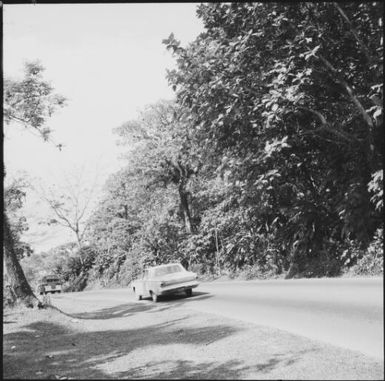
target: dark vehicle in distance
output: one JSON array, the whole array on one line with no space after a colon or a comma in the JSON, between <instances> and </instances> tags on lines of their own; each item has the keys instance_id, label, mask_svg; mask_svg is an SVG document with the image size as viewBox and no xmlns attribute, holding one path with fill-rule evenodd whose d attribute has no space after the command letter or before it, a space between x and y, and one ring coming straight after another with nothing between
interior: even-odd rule
<instances>
[{"instance_id":1,"label":"dark vehicle in distance","mask_svg":"<svg viewBox=\"0 0 385 381\"><path fill-rule=\"evenodd\" d=\"M52 293L61 293L62 290L61 281L59 277L55 275L49 275L43 277L39 285L38 286L38 294L43 295L51 292Z\"/></svg>"}]
</instances>

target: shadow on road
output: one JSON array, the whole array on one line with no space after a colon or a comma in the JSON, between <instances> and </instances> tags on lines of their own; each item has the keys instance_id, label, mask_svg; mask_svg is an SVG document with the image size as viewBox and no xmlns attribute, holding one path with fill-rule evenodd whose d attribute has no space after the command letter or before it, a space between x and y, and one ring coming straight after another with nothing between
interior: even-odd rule
<instances>
[{"instance_id":1,"label":"shadow on road","mask_svg":"<svg viewBox=\"0 0 385 381\"><path fill-rule=\"evenodd\" d=\"M181 360L171 361L153 363L153 362L147 364L141 367L135 367L126 372L116 374L116 378L125 378L136 379L140 378L149 379L234 379L240 379L242 372L247 370L249 367L242 367L242 362L235 360L230 360L220 364L216 362L209 362L195 363L191 361ZM159 371L160 366L161 367L171 368L167 371Z\"/></svg>"},{"instance_id":2,"label":"shadow on road","mask_svg":"<svg viewBox=\"0 0 385 381\"><path fill-rule=\"evenodd\" d=\"M175 306L180 306L185 303L188 307L188 303L198 299L206 299L212 297L211 294L204 292L195 292L192 296L187 298L184 294L176 294L166 295L159 298L157 303L152 302L150 298L146 298L147 300L122 304L112 307L105 308L91 312L81 313L75 313L69 314L59 309L58 310L68 316L79 319L93 319L97 320L99 319L103 320L107 319L127 317L139 312L159 312L171 309Z\"/></svg>"},{"instance_id":3,"label":"shadow on road","mask_svg":"<svg viewBox=\"0 0 385 381\"><path fill-rule=\"evenodd\" d=\"M224 325L187 328L176 323L181 319L138 329L97 331L93 332L79 332L51 322L37 322L24 326L22 330L4 335L3 377L7 379L12 378L42 378L37 375L41 370L44 374L44 378L53 378L57 375L78 378L122 378L139 376L142 370L132 364L118 373L104 372L105 366L110 370L110 365L113 360L123 357L129 362L131 351L152 346L162 346L170 344L184 344L207 345L233 334L238 330L230 326ZM186 361L170 361L171 371L160 371L153 368L154 362L149 367L145 366L146 377L164 378L177 377L185 378L191 376L199 375L205 378L236 378L239 371L233 368L238 362L232 361L222 363L201 363Z\"/></svg>"},{"instance_id":4,"label":"shadow on road","mask_svg":"<svg viewBox=\"0 0 385 381\"><path fill-rule=\"evenodd\" d=\"M194 291L192 295L193 296L188 297L183 293L172 294L161 296L158 299L158 303L176 302L180 302L187 303L191 300L200 299L206 299L212 297L212 296L209 292Z\"/></svg>"},{"instance_id":5,"label":"shadow on road","mask_svg":"<svg viewBox=\"0 0 385 381\"><path fill-rule=\"evenodd\" d=\"M79 319L90 319L101 320L117 318L126 317L130 316L136 313L143 312L147 312L155 308L150 304L126 303L111 307L105 308L91 312L81 313L77 313L67 314L68 316Z\"/></svg>"}]
</instances>

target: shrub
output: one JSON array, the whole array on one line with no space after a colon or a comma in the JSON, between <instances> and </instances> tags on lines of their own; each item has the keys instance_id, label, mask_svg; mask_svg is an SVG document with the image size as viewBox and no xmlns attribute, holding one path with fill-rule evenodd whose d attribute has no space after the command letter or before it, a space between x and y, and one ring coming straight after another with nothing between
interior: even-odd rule
<instances>
[{"instance_id":1,"label":"shrub","mask_svg":"<svg viewBox=\"0 0 385 381\"><path fill-rule=\"evenodd\" d=\"M381 228L376 231L374 238L370 244L367 249L358 259L355 265L352 266L347 272L348 274L361 276L366 275L374 276L379 275L383 275L383 228Z\"/></svg>"},{"instance_id":2,"label":"shrub","mask_svg":"<svg viewBox=\"0 0 385 381\"><path fill-rule=\"evenodd\" d=\"M11 307L14 306L16 299L14 294L12 291L11 287L7 284L3 283L3 309L7 307Z\"/></svg>"},{"instance_id":3,"label":"shrub","mask_svg":"<svg viewBox=\"0 0 385 381\"><path fill-rule=\"evenodd\" d=\"M135 245L126 257L125 261L123 263L120 267L119 276L119 283L124 286L128 285L135 279L139 276L142 271L143 267L143 262L145 258L141 258L140 253L140 247Z\"/></svg>"},{"instance_id":4,"label":"shrub","mask_svg":"<svg viewBox=\"0 0 385 381\"><path fill-rule=\"evenodd\" d=\"M257 279L267 279L276 278L278 275L277 270L271 267L263 267L256 265L245 265L241 270L229 276L232 278L238 278L246 280Z\"/></svg>"}]
</instances>

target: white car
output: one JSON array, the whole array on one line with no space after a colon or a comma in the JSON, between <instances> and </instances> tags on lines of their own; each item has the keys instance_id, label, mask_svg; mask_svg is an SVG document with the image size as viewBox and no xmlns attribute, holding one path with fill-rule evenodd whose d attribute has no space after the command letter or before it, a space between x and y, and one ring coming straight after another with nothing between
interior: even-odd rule
<instances>
[{"instance_id":1,"label":"white car","mask_svg":"<svg viewBox=\"0 0 385 381\"><path fill-rule=\"evenodd\" d=\"M170 264L162 265L151 267L145 270L141 277L136 280L132 283L132 287L137 299L140 300L144 297L151 297L154 302L158 302L158 296L163 295L181 292L184 291L188 297L192 295L192 289L198 286L197 275L196 273L187 271L180 263L172 263Z\"/></svg>"}]
</instances>

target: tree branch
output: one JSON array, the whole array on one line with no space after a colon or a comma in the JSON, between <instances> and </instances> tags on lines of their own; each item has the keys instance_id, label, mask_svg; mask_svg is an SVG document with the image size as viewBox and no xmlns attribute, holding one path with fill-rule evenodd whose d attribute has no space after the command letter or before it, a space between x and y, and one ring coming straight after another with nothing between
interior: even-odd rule
<instances>
[{"instance_id":1,"label":"tree branch","mask_svg":"<svg viewBox=\"0 0 385 381\"><path fill-rule=\"evenodd\" d=\"M35 133L34 134L35 129L47 142L49 142L53 144L61 150L62 144L57 144L52 138L45 136L42 132L38 127L34 127L30 128L29 121L27 121L12 114L8 114L7 117L23 125L27 130L31 134L36 137L40 137Z\"/></svg>"},{"instance_id":2,"label":"tree branch","mask_svg":"<svg viewBox=\"0 0 385 381\"><path fill-rule=\"evenodd\" d=\"M331 128L325 117L319 112L315 110L309 108L303 107L296 107L299 109L310 112L318 117L322 124L322 128L320 128L315 131L308 131L300 135L309 134L317 134L317 132L321 131L325 131L333 134L337 136L350 143L355 142L361 144L361 143L358 139L354 137L349 135L342 131L334 128Z\"/></svg>"},{"instance_id":3,"label":"tree branch","mask_svg":"<svg viewBox=\"0 0 385 381\"><path fill-rule=\"evenodd\" d=\"M327 125L327 122L325 117L319 112L315 110L309 108L303 107L296 107L299 109L303 109L301 110L307 111L314 114L315 115L319 118L322 124L323 125Z\"/></svg>"},{"instance_id":4,"label":"tree branch","mask_svg":"<svg viewBox=\"0 0 385 381\"><path fill-rule=\"evenodd\" d=\"M369 128L369 135L371 135L371 132L373 128L373 122L371 118L366 111L357 97L354 93L352 89L345 80L340 77L336 68L326 59L321 55L318 55L319 58L324 64L335 76L335 78L345 89L352 101L356 106Z\"/></svg>"},{"instance_id":5,"label":"tree branch","mask_svg":"<svg viewBox=\"0 0 385 381\"><path fill-rule=\"evenodd\" d=\"M370 55L368 50L366 46L360 38L357 32L346 14L338 4L339 3L333 2L334 7L335 7L342 17L350 27L350 31L355 38L362 50L365 56L369 63L372 63L373 59Z\"/></svg>"},{"instance_id":6,"label":"tree branch","mask_svg":"<svg viewBox=\"0 0 385 381\"><path fill-rule=\"evenodd\" d=\"M73 231L76 232L76 229L70 221L61 213L59 209L57 209L52 202L48 200L49 203L52 209L59 219L60 219L65 222L68 227Z\"/></svg>"}]
</instances>

